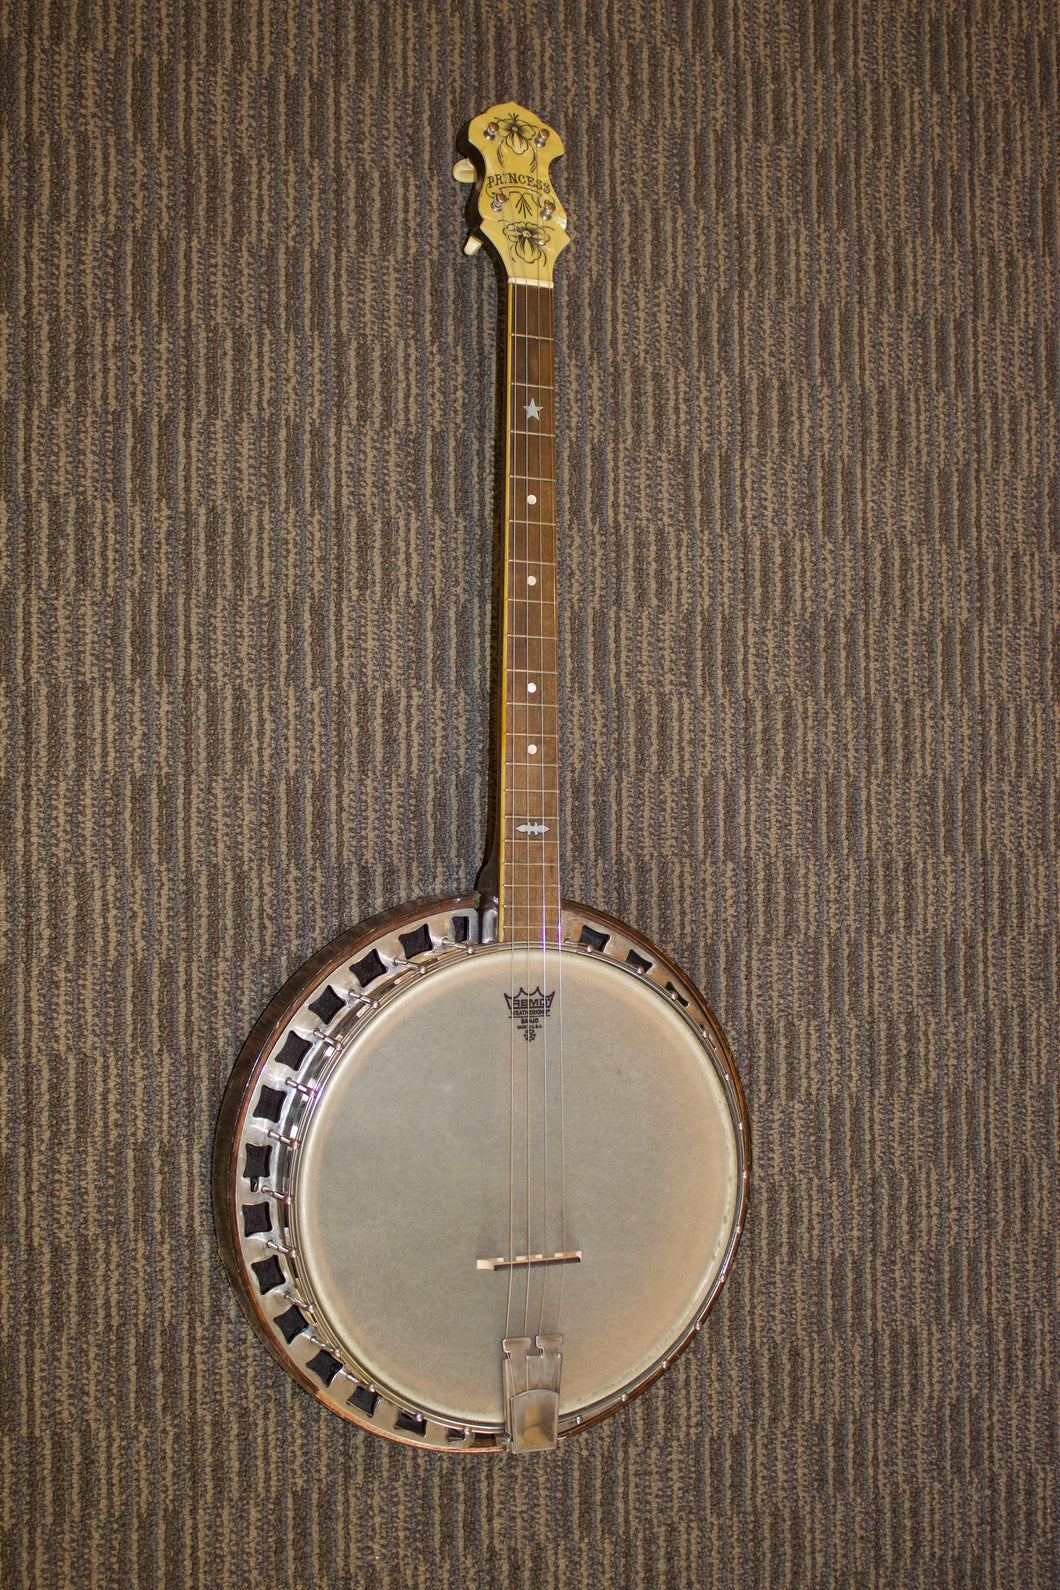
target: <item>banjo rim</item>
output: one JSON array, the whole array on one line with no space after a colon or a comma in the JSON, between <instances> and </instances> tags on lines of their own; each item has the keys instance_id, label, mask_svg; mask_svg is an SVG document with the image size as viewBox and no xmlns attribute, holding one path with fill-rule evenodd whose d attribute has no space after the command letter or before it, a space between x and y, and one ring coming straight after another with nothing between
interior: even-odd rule
<instances>
[{"instance_id":1,"label":"banjo rim","mask_svg":"<svg viewBox=\"0 0 1060 1590\"><path fill-rule=\"evenodd\" d=\"M216 1239L227 1274L245 1317L274 1358L316 1400L363 1430L421 1449L459 1453L506 1451L502 1434L472 1431L463 1443L442 1442L382 1425L347 1405L338 1405L281 1346L247 1272L237 1225L240 1199L239 1155L247 1119L261 1074L273 1055L280 1034L306 1002L309 993L386 936L430 916L465 915L479 923L482 896L473 892L452 896L422 897L379 913L337 935L294 972L266 1005L243 1045L226 1086L215 1129L211 1180ZM648 979L682 1006L691 994L705 1047L718 1050L725 1064L726 1091L738 1149L735 1207L724 1259L693 1324L659 1363L607 1406L560 1428L562 1438L593 1426L638 1397L671 1366L697 1334L724 1287L746 1223L751 1171L750 1127L743 1091L730 1047L716 1016L687 975L647 937L607 912L563 898L562 915L565 927L570 921L636 948L661 977ZM459 948L478 949L477 937Z\"/></svg>"}]
</instances>

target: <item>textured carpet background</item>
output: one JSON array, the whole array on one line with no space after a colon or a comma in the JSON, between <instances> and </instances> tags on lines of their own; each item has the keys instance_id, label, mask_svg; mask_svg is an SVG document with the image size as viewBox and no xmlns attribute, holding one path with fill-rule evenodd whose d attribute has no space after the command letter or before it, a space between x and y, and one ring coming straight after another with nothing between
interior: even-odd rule
<instances>
[{"instance_id":1,"label":"textured carpet background","mask_svg":"<svg viewBox=\"0 0 1060 1590\"><path fill-rule=\"evenodd\" d=\"M358 5L271 0L32 0L4 5L2 178L4 717L7 1084L0 1094L4 1186L3 1581L14 1586L328 1587L1049 1586L1060 1581L1058 1341L1058 255L1060 29L1050 4L559 0ZM320 1412L257 1345L231 1297L214 1248L207 1185L213 1123L231 1061L269 993L340 928L405 898L467 887L484 844L496 290L489 265L462 257L464 192L449 177L456 131L476 111L510 96L557 125L568 151L554 172L575 240L559 266L568 893L629 919L686 965L721 1015L747 1086L756 1155L751 1223L729 1286L701 1339L640 1403L543 1461L437 1459L370 1438Z\"/></svg>"}]
</instances>

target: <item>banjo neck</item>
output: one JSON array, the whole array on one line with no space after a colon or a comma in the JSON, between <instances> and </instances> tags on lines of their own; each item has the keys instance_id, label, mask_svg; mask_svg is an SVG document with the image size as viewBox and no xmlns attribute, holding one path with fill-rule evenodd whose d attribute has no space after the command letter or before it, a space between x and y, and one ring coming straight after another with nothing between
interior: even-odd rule
<instances>
[{"instance_id":1,"label":"banjo neck","mask_svg":"<svg viewBox=\"0 0 1060 1590\"><path fill-rule=\"evenodd\" d=\"M490 241L507 275L505 515L504 591L501 616L502 682L498 758L497 869L498 939L511 942L558 942L560 934L560 847L556 574L555 403L552 271L555 259L566 244L566 217L549 180L548 165L564 151L556 133L516 104L494 107L471 121L467 138L480 153L485 171L477 190L480 234ZM476 175L470 162L460 162L456 174L469 181ZM467 250L479 248L481 238L472 235Z\"/></svg>"},{"instance_id":2,"label":"banjo neck","mask_svg":"<svg viewBox=\"0 0 1060 1590\"><path fill-rule=\"evenodd\" d=\"M556 598L555 409L552 286L511 279L508 284L505 570L502 622L503 684L500 771L499 939L515 942L557 941L560 909L557 605Z\"/></svg>"}]
</instances>

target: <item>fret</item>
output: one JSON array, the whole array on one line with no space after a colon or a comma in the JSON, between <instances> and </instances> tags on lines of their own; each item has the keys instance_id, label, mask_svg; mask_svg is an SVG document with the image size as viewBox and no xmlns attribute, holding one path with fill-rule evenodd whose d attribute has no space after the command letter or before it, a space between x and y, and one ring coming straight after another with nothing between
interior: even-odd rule
<instances>
[{"instance_id":1,"label":"fret","mask_svg":"<svg viewBox=\"0 0 1060 1590\"><path fill-rule=\"evenodd\" d=\"M507 638L511 641L535 641L556 646L557 638L552 628L546 628L543 623L536 628L529 628L510 631ZM511 617L529 625L537 617L544 619L547 615L550 623L554 625L554 616L551 608L546 612L530 606L530 611L526 611L527 604L520 598L512 598L507 605L511 613ZM523 611L518 610L521 604Z\"/></svg>"},{"instance_id":2,"label":"fret","mask_svg":"<svg viewBox=\"0 0 1060 1590\"><path fill-rule=\"evenodd\" d=\"M555 671L550 665L556 658L556 637L543 637L539 635L508 636L509 645L507 651L509 673L526 674L533 678L538 673Z\"/></svg>"},{"instance_id":3,"label":"fret","mask_svg":"<svg viewBox=\"0 0 1060 1590\"><path fill-rule=\"evenodd\" d=\"M555 726L556 710L554 705L543 710L550 715L551 722L547 723L544 714L532 706L520 702L508 704L506 729L517 741L528 740L536 746L538 752L530 754L526 765L540 766L543 762L551 762L558 740L558 734Z\"/></svg>"}]
</instances>

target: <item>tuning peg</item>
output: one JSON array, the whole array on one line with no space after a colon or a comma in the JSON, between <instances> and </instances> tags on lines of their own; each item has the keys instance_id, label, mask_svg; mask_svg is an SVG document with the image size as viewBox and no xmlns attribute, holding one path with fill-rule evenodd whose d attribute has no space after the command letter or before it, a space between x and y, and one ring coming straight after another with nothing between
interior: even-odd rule
<instances>
[{"instance_id":1,"label":"tuning peg","mask_svg":"<svg viewBox=\"0 0 1060 1590\"><path fill-rule=\"evenodd\" d=\"M474 234L471 234L468 238L464 246L464 251L465 255L471 256L477 253L483 247L483 240Z\"/></svg>"},{"instance_id":2,"label":"tuning peg","mask_svg":"<svg viewBox=\"0 0 1060 1590\"><path fill-rule=\"evenodd\" d=\"M453 176L457 181L467 184L473 183L476 178L476 172L473 163L470 159L463 157L457 161L453 168Z\"/></svg>"}]
</instances>

